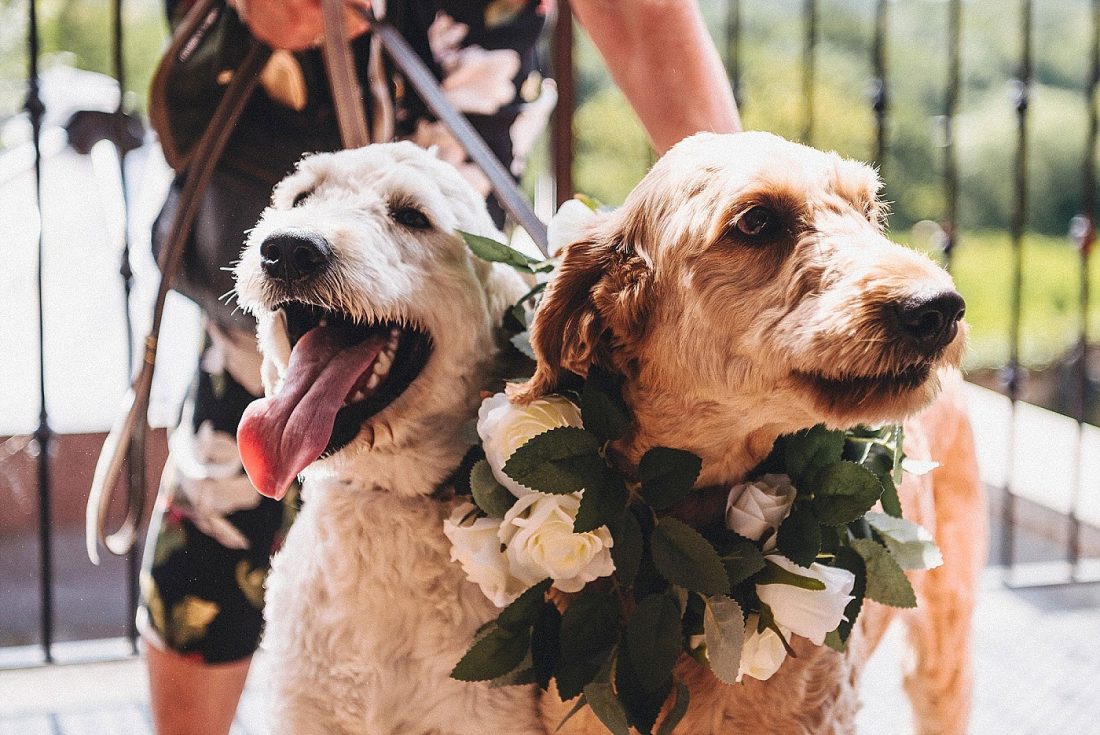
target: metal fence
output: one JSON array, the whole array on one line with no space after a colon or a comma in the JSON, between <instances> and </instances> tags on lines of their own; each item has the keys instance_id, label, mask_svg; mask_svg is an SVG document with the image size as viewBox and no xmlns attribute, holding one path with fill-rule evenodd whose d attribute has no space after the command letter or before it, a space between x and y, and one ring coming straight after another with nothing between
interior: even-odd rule
<instances>
[{"instance_id":1,"label":"metal fence","mask_svg":"<svg viewBox=\"0 0 1100 735\"><path fill-rule=\"evenodd\" d=\"M1088 66L1088 82L1079 102L1087 111L1087 137L1082 143L1080 209L1071 226L1078 253L1079 291L1077 349L1080 355L1074 366L1072 413L1078 427L1071 503L1062 520L1061 551L1067 564L1052 582L1069 583L1086 579L1081 539L1085 529L1078 513L1079 501L1087 494L1100 493L1100 487L1086 487L1081 471L1090 381L1087 362L1090 298L1088 272L1095 236L1097 138L1098 134L1097 86L1100 81L1100 0L1091 0L1090 47L1081 55ZM1009 358L1003 369L1003 391L1012 402L1012 417L1008 424L1010 453L1024 376L1020 358L1024 242L1027 236L1029 114L1033 66L1033 0L1018 0L1004 8L1018 23L1018 70L1013 84L1016 129L1011 223L1012 287L1006 298L1010 315ZM36 450L39 641L42 662L54 661L54 559L52 496L57 468L53 464L55 436L51 429L46 400L46 355L43 345L43 242L40 227L36 270L39 368L37 383L41 411L32 444ZM963 0L946 0L947 30L942 47L947 71L942 90L942 188L944 207L941 218L942 256L949 266L961 243L957 225L960 182L954 133L959 107ZM552 60L559 91L559 109L552 124L551 155L559 202L572 192L574 134L572 119L576 98L573 63L573 24L564 6L555 25ZM891 75L905 70L888 68L887 46L891 33L891 1L875 0L870 42L867 51L872 75L867 100L874 119L874 158L887 179L888 128L891 118ZM801 138L812 145L815 138L814 90L817 82L821 3L817 0L802 0L800 27L793 24L789 32L801 34ZM25 110L32 126L35 152L34 168L40 218L50 218L51 212L41 210L42 134L43 105L39 93L39 26L36 0L28 0L27 91ZM1020 505L1013 475L1014 459L1010 454L1000 507L1002 526L999 560L1010 573L1017 568L1017 533ZM753 0L727 0L723 30L728 72L740 103L751 105L756 101L744 98L742 86L742 10ZM116 79L124 82L122 0L113 0L113 62ZM134 610L138 573L138 556L134 552L127 558L124 584L130 613ZM134 455L127 481L130 494L145 495L145 473L140 452ZM121 100L114 116L114 139L122 162L128 152L123 132L130 123ZM132 283L128 244L124 244L119 284L129 299ZM136 632L129 621L126 636L131 650L135 650Z\"/></svg>"}]
</instances>

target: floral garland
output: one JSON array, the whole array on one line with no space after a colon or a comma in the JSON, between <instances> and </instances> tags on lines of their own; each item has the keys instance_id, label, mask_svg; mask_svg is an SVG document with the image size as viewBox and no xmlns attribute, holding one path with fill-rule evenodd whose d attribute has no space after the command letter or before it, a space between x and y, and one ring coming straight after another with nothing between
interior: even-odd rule
<instances>
[{"instance_id":1,"label":"floral garland","mask_svg":"<svg viewBox=\"0 0 1100 735\"><path fill-rule=\"evenodd\" d=\"M768 458L744 482L728 488L723 520L694 529L676 516L676 507L693 489L701 468L700 457L682 450L655 446L642 457L635 477L625 475L608 459L608 444L628 434L633 424L615 376L593 368L578 390L549 395L524 406L512 404L502 392L485 399L478 413L477 430L483 444L471 450L458 484L458 494L469 496L444 523L452 558L502 612L483 627L450 676L462 681L489 681L498 686L535 683L545 691L553 680L563 700L578 699L571 715L587 704L612 733L652 732L665 701L675 692L675 700L656 732L670 733L686 712L690 693L672 670L684 652L730 685L751 677L766 681L791 654L792 634L843 651L865 598L896 607L915 607L917 598L903 570L934 568L943 561L926 529L903 519L896 489L902 470L928 471L929 465L902 461L900 426L833 431L820 426L779 438ZM545 265L494 241L465 236L476 255L530 272L546 271ZM505 317L505 325L521 350L535 290ZM549 595L550 588L573 595L563 614Z\"/></svg>"}]
</instances>

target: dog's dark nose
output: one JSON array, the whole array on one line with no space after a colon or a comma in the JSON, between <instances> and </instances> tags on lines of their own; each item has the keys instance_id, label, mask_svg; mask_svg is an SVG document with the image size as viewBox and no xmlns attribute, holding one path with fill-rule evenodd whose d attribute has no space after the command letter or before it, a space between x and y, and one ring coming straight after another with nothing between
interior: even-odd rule
<instances>
[{"instance_id":1,"label":"dog's dark nose","mask_svg":"<svg viewBox=\"0 0 1100 735\"><path fill-rule=\"evenodd\" d=\"M264 240L260 246L261 268L268 277L288 283L294 283L309 279L323 271L330 261L332 253L329 243L322 237L306 233L284 233L273 235Z\"/></svg>"},{"instance_id":2,"label":"dog's dark nose","mask_svg":"<svg viewBox=\"0 0 1100 735\"><path fill-rule=\"evenodd\" d=\"M914 298L895 304L897 320L902 332L918 346L929 353L937 351L949 344L956 336L959 322L965 313L965 302L961 295L954 291L945 291L929 297Z\"/></svg>"}]
</instances>

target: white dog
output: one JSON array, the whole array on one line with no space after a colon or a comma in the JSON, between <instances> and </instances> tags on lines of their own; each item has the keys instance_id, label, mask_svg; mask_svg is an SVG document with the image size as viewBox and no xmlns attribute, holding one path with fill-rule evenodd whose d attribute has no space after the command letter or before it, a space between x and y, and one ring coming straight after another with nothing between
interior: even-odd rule
<instances>
[{"instance_id":1,"label":"white dog","mask_svg":"<svg viewBox=\"0 0 1100 735\"><path fill-rule=\"evenodd\" d=\"M275 732L298 735L344 733L541 733L533 687L490 688L449 679L450 670L466 650L477 628L498 612L450 559L442 524L451 512L450 479L471 442L463 432L491 378L497 327L505 310L526 288L514 270L477 260L454 232L462 230L500 239L481 199L453 168L409 142L308 157L275 191L272 204L250 236L236 273L239 302L258 319L267 398L255 403L243 418L238 440L248 473L263 493L280 497L297 474L304 474L304 506L272 568L268 584L264 646L273 660Z\"/></svg>"}]
</instances>

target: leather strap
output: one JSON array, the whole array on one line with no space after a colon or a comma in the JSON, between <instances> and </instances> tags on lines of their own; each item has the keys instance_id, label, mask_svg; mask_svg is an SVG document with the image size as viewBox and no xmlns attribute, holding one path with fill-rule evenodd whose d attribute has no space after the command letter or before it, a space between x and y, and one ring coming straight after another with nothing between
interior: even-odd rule
<instances>
[{"instance_id":1,"label":"leather strap","mask_svg":"<svg viewBox=\"0 0 1100 735\"><path fill-rule=\"evenodd\" d=\"M329 83L344 148L356 148L368 145L371 141L363 109L363 92L356 72L354 55L348 39L344 12L345 5L343 0L321 0L325 38L323 45L323 54Z\"/></svg>"},{"instance_id":2,"label":"leather strap","mask_svg":"<svg viewBox=\"0 0 1100 735\"><path fill-rule=\"evenodd\" d=\"M190 156L176 214L158 262L161 276L149 331L145 339L141 366L124 400L124 409L105 439L95 470L86 509L86 547L90 559L98 565L98 543L114 554L125 555L133 546L141 523L144 498L130 497L127 504L127 516L116 531L108 535L106 531L107 516L113 495L118 486L123 466L132 444L141 445L148 425L148 408L159 336L167 294L181 263L184 249L211 177L240 116L260 78L260 74L272 51L257 41L253 41L244 59L228 85L209 123ZM188 18L205 19L216 0L198 3L189 11ZM185 22L182 27L192 29L198 24Z\"/></svg>"}]
</instances>

